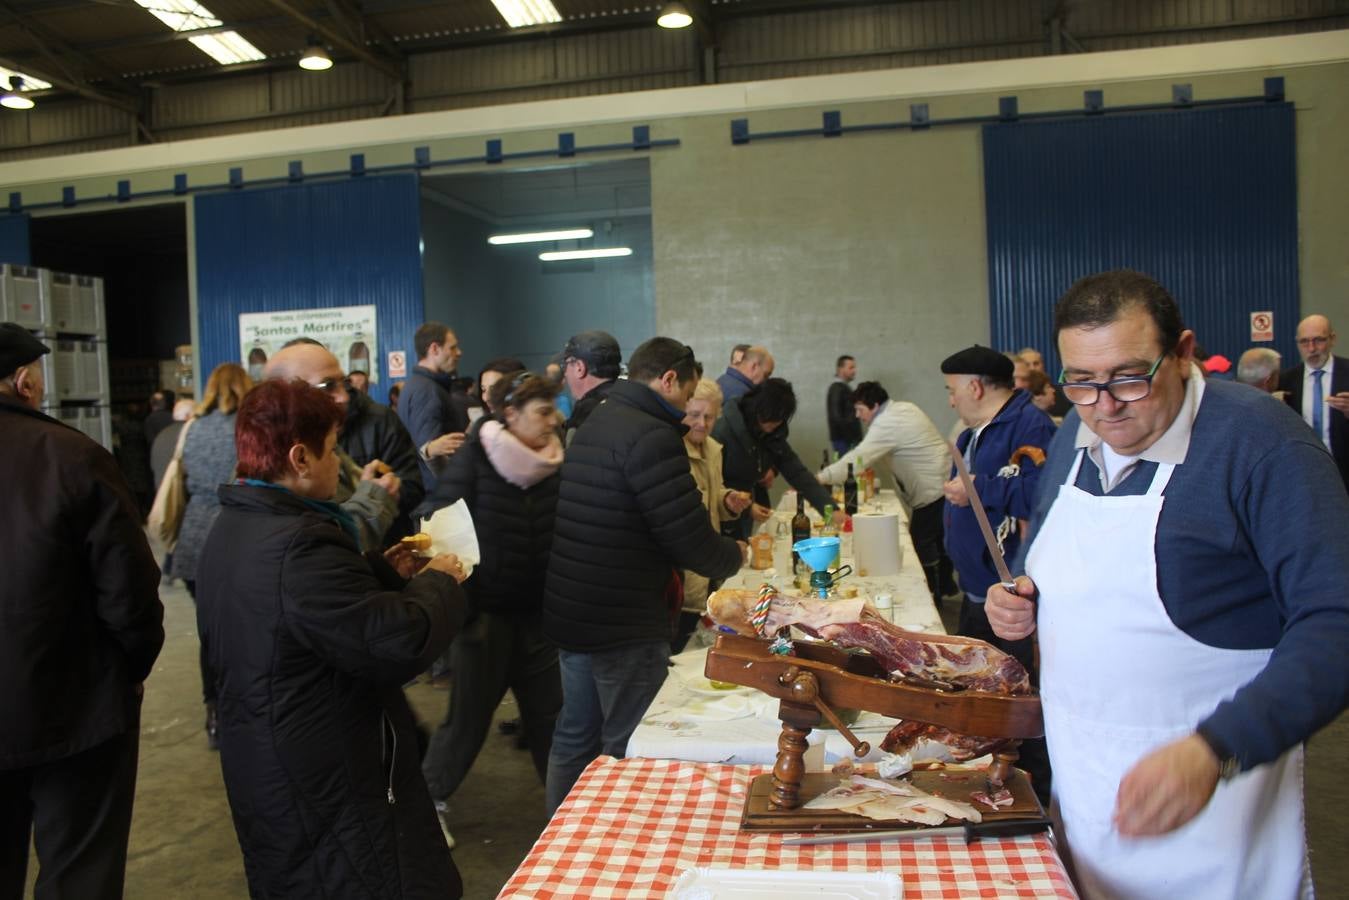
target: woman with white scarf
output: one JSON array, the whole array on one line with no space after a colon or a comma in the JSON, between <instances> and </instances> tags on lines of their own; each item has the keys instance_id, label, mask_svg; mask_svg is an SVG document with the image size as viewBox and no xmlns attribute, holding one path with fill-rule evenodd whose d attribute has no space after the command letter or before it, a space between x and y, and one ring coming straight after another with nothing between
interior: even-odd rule
<instances>
[{"instance_id":1,"label":"woman with white scarf","mask_svg":"<svg viewBox=\"0 0 1349 900\"><path fill-rule=\"evenodd\" d=\"M453 681L447 718L432 737L422 768L444 827L448 800L467 774L486 738L495 710L509 687L519 704L522 727L541 782L545 776L551 740L562 697L557 649L543 637L540 621L545 576L552 537L563 449L556 430L555 383L525 370L503 376L491 387L488 406L493 412L456 453L436 486L434 502L437 508L463 499L472 515L482 559L463 585L474 612L451 646Z\"/></svg>"}]
</instances>

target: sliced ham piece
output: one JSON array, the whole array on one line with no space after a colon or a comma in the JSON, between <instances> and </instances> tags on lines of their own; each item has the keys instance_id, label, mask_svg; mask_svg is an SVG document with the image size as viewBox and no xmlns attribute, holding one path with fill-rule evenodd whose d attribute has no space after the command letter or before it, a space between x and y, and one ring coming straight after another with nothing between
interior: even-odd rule
<instances>
[{"instance_id":1,"label":"sliced ham piece","mask_svg":"<svg viewBox=\"0 0 1349 900\"><path fill-rule=\"evenodd\" d=\"M943 727L914 720L904 720L894 726L881 741L881 749L891 753L908 753L924 741L930 741L943 745L950 752L952 759L958 762L975 758L996 751L1006 743L1004 739L956 734Z\"/></svg>"}]
</instances>

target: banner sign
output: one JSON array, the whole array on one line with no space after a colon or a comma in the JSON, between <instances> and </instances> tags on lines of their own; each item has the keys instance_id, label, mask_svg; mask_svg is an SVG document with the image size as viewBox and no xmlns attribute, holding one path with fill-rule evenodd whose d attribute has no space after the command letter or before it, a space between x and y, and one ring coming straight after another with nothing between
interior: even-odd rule
<instances>
[{"instance_id":1,"label":"banner sign","mask_svg":"<svg viewBox=\"0 0 1349 900\"><path fill-rule=\"evenodd\" d=\"M376 307L372 305L240 314L239 318L240 356L254 381L261 380L267 359L293 339L303 337L312 339L322 344L336 356L345 373L360 371L368 373L371 384L379 382L378 367L372 363L377 358L376 325Z\"/></svg>"}]
</instances>

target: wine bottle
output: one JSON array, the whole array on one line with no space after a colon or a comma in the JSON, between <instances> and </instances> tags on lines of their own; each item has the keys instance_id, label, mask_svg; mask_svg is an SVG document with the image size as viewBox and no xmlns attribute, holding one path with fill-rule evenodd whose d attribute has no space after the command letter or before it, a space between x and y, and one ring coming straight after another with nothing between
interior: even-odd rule
<instances>
[{"instance_id":1,"label":"wine bottle","mask_svg":"<svg viewBox=\"0 0 1349 900\"><path fill-rule=\"evenodd\" d=\"M854 463L848 463L846 476L843 487L844 497L844 507L847 514L851 516L856 514L858 509L858 484L854 472Z\"/></svg>"},{"instance_id":2,"label":"wine bottle","mask_svg":"<svg viewBox=\"0 0 1349 900\"><path fill-rule=\"evenodd\" d=\"M805 498L798 493L796 514L791 521L791 539L793 547L797 542L811 538L811 524L805 510ZM801 574L804 569L804 564L795 550L792 550L792 566L794 574Z\"/></svg>"}]
</instances>

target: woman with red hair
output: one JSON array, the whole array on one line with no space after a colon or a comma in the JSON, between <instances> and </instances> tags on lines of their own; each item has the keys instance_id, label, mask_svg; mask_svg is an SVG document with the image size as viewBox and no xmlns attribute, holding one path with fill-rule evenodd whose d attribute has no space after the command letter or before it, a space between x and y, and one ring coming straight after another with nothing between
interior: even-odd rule
<instances>
[{"instance_id":1,"label":"woman with red hair","mask_svg":"<svg viewBox=\"0 0 1349 900\"><path fill-rule=\"evenodd\" d=\"M401 898L460 897L462 887L420 770L414 717L400 688L443 652L466 617L462 567L453 555L437 556L415 575L417 561L401 546L384 555L359 553L355 523L332 501L340 465L335 449L342 414L328 394L301 382L270 381L254 389L240 405L235 426L239 480L219 489L221 509L198 563L198 620L216 677L222 770L252 897Z\"/></svg>"}]
</instances>

